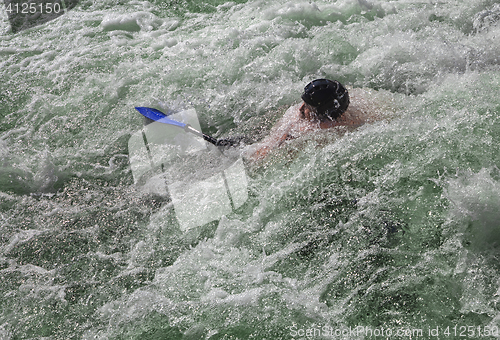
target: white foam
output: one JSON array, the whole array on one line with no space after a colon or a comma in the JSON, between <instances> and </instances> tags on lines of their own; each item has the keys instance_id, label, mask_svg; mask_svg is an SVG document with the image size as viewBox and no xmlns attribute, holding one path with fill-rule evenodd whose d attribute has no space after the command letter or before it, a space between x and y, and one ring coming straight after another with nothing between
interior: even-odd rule
<instances>
[{"instance_id":1,"label":"white foam","mask_svg":"<svg viewBox=\"0 0 500 340\"><path fill-rule=\"evenodd\" d=\"M130 32L137 32L141 30L146 31L150 31L162 25L164 21L153 14L149 12L134 12L136 13L124 14L107 14L103 19L101 25L105 31L113 31L118 30Z\"/></svg>"},{"instance_id":2,"label":"white foam","mask_svg":"<svg viewBox=\"0 0 500 340\"><path fill-rule=\"evenodd\" d=\"M492 172L498 172L498 169L490 169L484 168L477 172L467 171L456 178L449 179L446 191L446 196L453 204L450 212L453 219L462 226L460 231L470 233L466 237L476 249L486 249L500 246L500 225L498 222L500 219L500 212L498 208L500 205L500 182L492 177Z\"/></svg>"}]
</instances>

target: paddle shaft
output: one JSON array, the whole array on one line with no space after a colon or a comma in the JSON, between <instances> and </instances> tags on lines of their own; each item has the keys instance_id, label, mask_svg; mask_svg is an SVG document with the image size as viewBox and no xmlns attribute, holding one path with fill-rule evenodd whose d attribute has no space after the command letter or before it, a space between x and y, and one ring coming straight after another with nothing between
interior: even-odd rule
<instances>
[{"instance_id":1,"label":"paddle shaft","mask_svg":"<svg viewBox=\"0 0 500 340\"><path fill-rule=\"evenodd\" d=\"M201 137L205 140L217 146L218 146L217 141L216 139L197 130L193 128L188 124L185 125L184 129L186 132L190 132L196 135Z\"/></svg>"}]
</instances>

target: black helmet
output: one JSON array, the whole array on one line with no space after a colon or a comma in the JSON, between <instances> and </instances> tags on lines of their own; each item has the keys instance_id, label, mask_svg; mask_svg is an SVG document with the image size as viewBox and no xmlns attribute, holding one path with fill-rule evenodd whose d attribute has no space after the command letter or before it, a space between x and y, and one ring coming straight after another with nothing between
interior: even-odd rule
<instances>
[{"instance_id":1,"label":"black helmet","mask_svg":"<svg viewBox=\"0 0 500 340\"><path fill-rule=\"evenodd\" d=\"M334 81L326 79L316 79L305 86L302 96L304 102L316 108L318 115L326 115L333 119L340 117L346 110L349 104L349 97L348 92L344 86L337 81Z\"/></svg>"}]
</instances>

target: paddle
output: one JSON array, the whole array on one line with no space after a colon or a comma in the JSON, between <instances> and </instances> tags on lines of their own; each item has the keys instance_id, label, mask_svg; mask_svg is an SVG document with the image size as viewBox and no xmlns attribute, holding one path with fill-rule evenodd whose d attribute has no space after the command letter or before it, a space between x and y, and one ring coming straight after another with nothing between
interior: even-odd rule
<instances>
[{"instance_id":1,"label":"paddle","mask_svg":"<svg viewBox=\"0 0 500 340\"><path fill-rule=\"evenodd\" d=\"M218 142L216 139L197 130L193 128L188 124L183 123L173 120L169 118L162 112L158 110L153 108L143 107L135 107L135 109L141 113L145 117L157 122L171 125L176 126L182 128L187 132L192 133L217 146L221 146L222 143Z\"/></svg>"}]
</instances>

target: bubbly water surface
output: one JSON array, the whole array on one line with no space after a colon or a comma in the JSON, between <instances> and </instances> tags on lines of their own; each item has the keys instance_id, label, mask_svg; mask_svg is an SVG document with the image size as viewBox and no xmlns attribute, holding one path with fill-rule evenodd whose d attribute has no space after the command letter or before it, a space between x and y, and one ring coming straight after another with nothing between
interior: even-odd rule
<instances>
[{"instance_id":1,"label":"bubbly water surface","mask_svg":"<svg viewBox=\"0 0 500 340\"><path fill-rule=\"evenodd\" d=\"M82 0L74 9L53 21L12 34L5 12L0 18L0 339L151 339L432 338L487 337L484 332L500 328L500 116L500 3L492 0L448 1L378 0L298 1L149 1ZM343 133L324 132L293 141L260 164L248 166L249 198L243 207L217 221L186 231L180 229L169 195L154 195L134 185L126 146L131 135L144 124L134 105L173 109L196 108L203 131L217 137L244 135L258 141L286 109L299 101L302 89L310 80L322 77L336 79L353 88L364 88L373 110L389 118Z\"/></svg>"}]
</instances>

